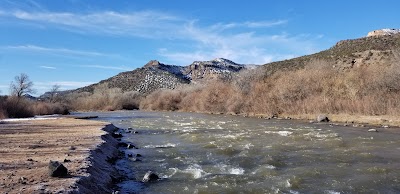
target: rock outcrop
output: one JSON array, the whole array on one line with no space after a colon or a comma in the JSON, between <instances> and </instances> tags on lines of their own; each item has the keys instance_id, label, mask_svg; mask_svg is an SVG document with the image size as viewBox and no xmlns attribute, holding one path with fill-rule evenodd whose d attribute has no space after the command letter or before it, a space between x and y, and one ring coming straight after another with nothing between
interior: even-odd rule
<instances>
[{"instance_id":1,"label":"rock outcrop","mask_svg":"<svg viewBox=\"0 0 400 194\"><path fill-rule=\"evenodd\" d=\"M196 61L191 64L184 69L183 73L188 79L196 81L200 80L227 79L228 79L232 77L232 73L238 72L243 69L245 68L245 66L226 59L220 58L219 58L209 61Z\"/></svg>"},{"instance_id":2,"label":"rock outcrop","mask_svg":"<svg viewBox=\"0 0 400 194\"><path fill-rule=\"evenodd\" d=\"M375 36L379 36L392 35L400 33L400 29L379 29L381 30L376 30L372 31L367 34L367 37Z\"/></svg>"},{"instance_id":3,"label":"rock outcrop","mask_svg":"<svg viewBox=\"0 0 400 194\"><path fill-rule=\"evenodd\" d=\"M144 94L148 94L159 89L174 89L193 82L206 81L218 79L227 79L231 78L233 74L238 72L247 67L246 65L238 64L229 60L221 58L218 58L210 61L196 61L187 66L180 66L164 64L156 60L152 60L142 67L131 71L124 72L105 80L99 82L99 83L80 88L69 92L74 92L78 93L83 92L93 92L97 85L106 84L110 88L120 88L122 92L135 91ZM254 68L252 65L250 68Z\"/></svg>"}]
</instances>

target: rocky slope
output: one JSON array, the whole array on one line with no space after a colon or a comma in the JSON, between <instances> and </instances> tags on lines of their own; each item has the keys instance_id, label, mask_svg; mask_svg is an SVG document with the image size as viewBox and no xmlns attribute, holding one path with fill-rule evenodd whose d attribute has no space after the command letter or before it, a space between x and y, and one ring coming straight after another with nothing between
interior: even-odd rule
<instances>
[{"instance_id":1,"label":"rocky slope","mask_svg":"<svg viewBox=\"0 0 400 194\"><path fill-rule=\"evenodd\" d=\"M306 64L314 60L321 60L329 62L336 68L341 69L345 69L367 65L379 65L391 63L395 57L400 54L400 33L391 33L386 35L378 35L365 37L356 39L339 41L336 45L326 50L317 53L283 61L274 62L263 65L267 75L269 75L277 71L282 71L302 68Z\"/></svg>"},{"instance_id":2,"label":"rocky slope","mask_svg":"<svg viewBox=\"0 0 400 194\"><path fill-rule=\"evenodd\" d=\"M187 78L193 81L209 80L218 79L228 79L232 77L232 73L237 72L241 70L246 68L246 66L241 64L238 64L232 61L226 59L220 58L218 58L211 61L196 61L194 62L190 65L184 68L182 72L185 76Z\"/></svg>"},{"instance_id":3,"label":"rocky slope","mask_svg":"<svg viewBox=\"0 0 400 194\"><path fill-rule=\"evenodd\" d=\"M71 91L72 92L93 92L97 85L107 84L109 88L121 88L122 92L131 91L136 91L145 94L151 93L151 92L161 88L170 89L174 89L182 85L189 84L193 82L207 81L217 79L224 79L232 77L232 74L236 73L247 67L245 66L226 59L219 58L209 61L196 61L187 66L183 66L167 65L155 60L149 61L146 65L141 68L136 69L132 71L124 72L95 84L91 85Z\"/></svg>"}]
</instances>

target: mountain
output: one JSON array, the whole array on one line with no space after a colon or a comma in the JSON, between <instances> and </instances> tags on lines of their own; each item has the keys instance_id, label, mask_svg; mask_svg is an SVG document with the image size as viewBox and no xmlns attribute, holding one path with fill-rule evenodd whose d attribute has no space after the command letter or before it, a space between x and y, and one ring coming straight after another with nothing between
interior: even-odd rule
<instances>
[{"instance_id":1,"label":"mountain","mask_svg":"<svg viewBox=\"0 0 400 194\"><path fill-rule=\"evenodd\" d=\"M313 54L287 60L269 63L262 66L269 75L277 71L282 71L301 68L311 61L316 60L322 60L330 62L334 66L339 69L346 69L359 66L368 65L377 65L386 64L392 60L394 56L400 54L400 34L400 30L391 29L390 31L384 30L376 30L368 33L368 36L356 39L339 41L336 45L326 50Z\"/></svg>"},{"instance_id":2,"label":"mountain","mask_svg":"<svg viewBox=\"0 0 400 194\"><path fill-rule=\"evenodd\" d=\"M238 72L246 68L246 66L241 64L238 64L234 62L227 59L219 58L218 58L211 61L196 61L194 62L190 65L184 68L182 72L187 78L193 81L209 80L218 79L223 78L221 79L226 79L231 78L232 74L232 72Z\"/></svg>"},{"instance_id":3,"label":"mountain","mask_svg":"<svg viewBox=\"0 0 400 194\"><path fill-rule=\"evenodd\" d=\"M196 61L187 66L180 66L164 64L156 60L152 60L142 67L131 71L124 72L95 84L94 84L71 91L72 92L93 92L96 86L103 84L107 84L109 88L121 88L122 91L136 91L145 94L151 93L151 92L161 88L172 89L188 84L196 82L204 82L216 79L224 79L232 77L232 74L240 71L246 68L246 66L223 58L219 58L209 61Z\"/></svg>"}]
</instances>

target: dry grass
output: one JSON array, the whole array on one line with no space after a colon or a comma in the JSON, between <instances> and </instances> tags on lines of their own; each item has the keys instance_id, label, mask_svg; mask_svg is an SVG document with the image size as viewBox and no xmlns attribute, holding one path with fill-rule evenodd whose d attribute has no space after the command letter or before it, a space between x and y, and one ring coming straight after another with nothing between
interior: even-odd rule
<instances>
[{"instance_id":1,"label":"dry grass","mask_svg":"<svg viewBox=\"0 0 400 194\"><path fill-rule=\"evenodd\" d=\"M68 114L69 112L68 108L64 105L59 103L55 103L41 102L28 100L22 97L19 98L15 96L9 97L1 97L0 102L0 118L21 118L32 117L36 115L64 114Z\"/></svg>"},{"instance_id":2,"label":"dry grass","mask_svg":"<svg viewBox=\"0 0 400 194\"><path fill-rule=\"evenodd\" d=\"M108 86L103 84L96 87L93 93L86 92L78 93L74 93L69 95L64 99L70 106L72 110L87 111L97 110L110 111L124 109L132 110L137 108L138 110L140 102L143 97L140 93L132 91L133 92L122 92L122 90L118 88L108 88Z\"/></svg>"},{"instance_id":3,"label":"dry grass","mask_svg":"<svg viewBox=\"0 0 400 194\"><path fill-rule=\"evenodd\" d=\"M397 59L392 63L379 66L375 65L363 65L343 70L326 61L316 60L310 62L303 68L290 71L281 71L267 77L251 72L244 73L230 82L216 81L201 87L176 90L161 90L150 95L141 103L141 108L152 110L174 110L219 113L246 114L255 115L261 114L265 115L280 114L301 115L325 113L330 114L371 115L400 115L400 64Z\"/></svg>"}]
</instances>

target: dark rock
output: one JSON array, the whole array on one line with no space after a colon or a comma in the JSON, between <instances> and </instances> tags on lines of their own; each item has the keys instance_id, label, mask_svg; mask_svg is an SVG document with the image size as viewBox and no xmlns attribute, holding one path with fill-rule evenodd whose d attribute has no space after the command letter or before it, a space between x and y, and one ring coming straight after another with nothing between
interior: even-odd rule
<instances>
[{"instance_id":1,"label":"dark rock","mask_svg":"<svg viewBox=\"0 0 400 194\"><path fill-rule=\"evenodd\" d=\"M68 149L71 150L76 150L76 147L74 146L72 146Z\"/></svg>"},{"instance_id":2,"label":"dark rock","mask_svg":"<svg viewBox=\"0 0 400 194\"><path fill-rule=\"evenodd\" d=\"M118 145L118 147L128 147L128 144L124 142L119 142Z\"/></svg>"},{"instance_id":3,"label":"dark rock","mask_svg":"<svg viewBox=\"0 0 400 194\"><path fill-rule=\"evenodd\" d=\"M107 157L106 161L111 164L115 164L118 159L118 157Z\"/></svg>"},{"instance_id":4,"label":"dark rock","mask_svg":"<svg viewBox=\"0 0 400 194\"><path fill-rule=\"evenodd\" d=\"M29 158L29 159L26 160L32 162L33 162L33 159Z\"/></svg>"},{"instance_id":5,"label":"dark rock","mask_svg":"<svg viewBox=\"0 0 400 194\"><path fill-rule=\"evenodd\" d=\"M142 182L146 183L147 182L154 182L159 180L159 176L153 172L152 171L148 171L144 176Z\"/></svg>"},{"instance_id":6,"label":"dark rock","mask_svg":"<svg viewBox=\"0 0 400 194\"><path fill-rule=\"evenodd\" d=\"M133 154L127 154L128 157L131 158L133 157Z\"/></svg>"},{"instance_id":7,"label":"dark rock","mask_svg":"<svg viewBox=\"0 0 400 194\"><path fill-rule=\"evenodd\" d=\"M68 170L64 165L57 161L50 161L49 164L48 169L49 167L49 175L52 177L64 177L68 175Z\"/></svg>"},{"instance_id":8,"label":"dark rock","mask_svg":"<svg viewBox=\"0 0 400 194\"><path fill-rule=\"evenodd\" d=\"M142 155L140 154L136 154L136 157L142 157Z\"/></svg>"},{"instance_id":9,"label":"dark rock","mask_svg":"<svg viewBox=\"0 0 400 194\"><path fill-rule=\"evenodd\" d=\"M318 115L317 120L317 122L329 122L330 121L328 117L325 115Z\"/></svg>"},{"instance_id":10,"label":"dark rock","mask_svg":"<svg viewBox=\"0 0 400 194\"><path fill-rule=\"evenodd\" d=\"M64 159L64 163L67 163L72 161L68 159Z\"/></svg>"},{"instance_id":11,"label":"dark rock","mask_svg":"<svg viewBox=\"0 0 400 194\"><path fill-rule=\"evenodd\" d=\"M127 147L127 149L131 149L136 148L133 144L128 144Z\"/></svg>"},{"instance_id":12,"label":"dark rock","mask_svg":"<svg viewBox=\"0 0 400 194\"><path fill-rule=\"evenodd\" d=\"M27 178L23 177L21 177L20 176L19 183L24 184L28 183L27 182Z\"/></svg>"},{"instance_id":13,"label":"dark rock","mask_svg":"<svg viewBox=\"0 0 400 194\"><path fill-rule=\"evenodd\" d=\"M120 133L112 133L112 135L111 133L112 137L117 138L121 138L124 136Z\"/></svg>"}]
</instances>

